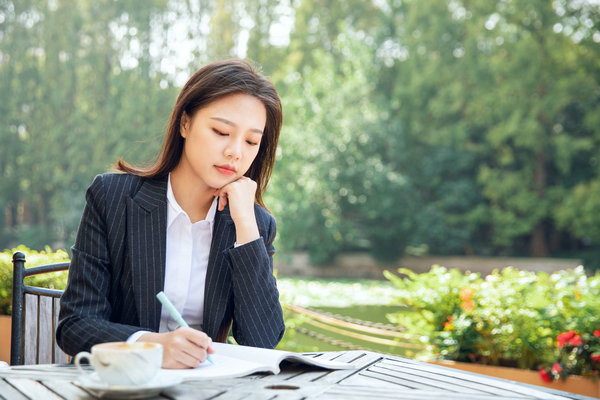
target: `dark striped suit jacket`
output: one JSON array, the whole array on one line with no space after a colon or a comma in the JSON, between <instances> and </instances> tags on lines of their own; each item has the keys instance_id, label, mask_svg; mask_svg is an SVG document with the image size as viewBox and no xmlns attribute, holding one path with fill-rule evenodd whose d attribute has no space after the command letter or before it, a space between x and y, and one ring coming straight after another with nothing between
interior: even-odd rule
<instances>
[{"instance_id":1,"label":"dark striped suit jacket","mask_svg":"<svg viewBox=\"0 0 600 400\"><path fill-rule=\"evenodd\" d=\"M96 177L86 194L86 204L73 250L67 286L61 300L61 307L56 335L57 343L67 353L73 355L81 351L89 351L93 344L110 341L122 341L138 330L158 331L161 306L155 295L164 288L166 249L167 197L167 179L146 179L127 174L104 174ZM255 212L261 238L234 249L235 227L228 208L216 213L205 285L203 331L215 341L224 341L233 322L233 335L237 342L244 345L272 348L280 341L285 328L272 263L273 246L276 230L275 220L265 209L255 204Z\"/></svg>"}]
</instances>

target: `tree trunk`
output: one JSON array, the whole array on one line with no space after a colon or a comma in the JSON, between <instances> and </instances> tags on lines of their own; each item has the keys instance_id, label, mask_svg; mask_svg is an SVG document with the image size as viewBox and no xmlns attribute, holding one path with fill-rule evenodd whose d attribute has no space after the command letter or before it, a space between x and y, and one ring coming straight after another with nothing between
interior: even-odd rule
<instances>
[{"instance_id":1,"label":"tree trunk","mask_svg":"<svg viewBox=\"0 0 600 400\"><path fill-rule=\"evenodd\" d=\"M534 228L532 233L531 246L531 255L534 257L546 257L549 255L547 243L543 222L539 221Z\"/></svg>"},{"instance_id":2,"label":"tree trunk","mask_svg":"<svg viewBox=\"0 0 600 400\"><path fill-rule=\"evenodd\" d=\"M543 221L539 220L536 224L532 233L531 240L531 255L535 257L548 257L548 246ZM545 195L546 177L546 168L545 164L546 160L545 152L542 150L536 151L536 169L534 179L537 196L542 204Z\"/></svg>"}]
</instances>

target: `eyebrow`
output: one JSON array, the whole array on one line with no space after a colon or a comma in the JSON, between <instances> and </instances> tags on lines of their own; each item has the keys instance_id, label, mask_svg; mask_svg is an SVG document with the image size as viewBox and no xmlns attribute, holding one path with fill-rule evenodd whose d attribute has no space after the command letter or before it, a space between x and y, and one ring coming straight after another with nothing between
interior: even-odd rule
<instances>
[{"instance_id":1,"label":"eyebrow","mask_svg":"<svg viewBox=\"0 0 600 400\"><path fill-rule=\"evenodd\" d=\"M224 118L218 117L210 117L210 119L216 120L224 123L233 127L237 127L237 125L231 121L228 120ZM250 131L263 135L263 130L256 128L251 128Z\"/></svg>"}]
</instances>

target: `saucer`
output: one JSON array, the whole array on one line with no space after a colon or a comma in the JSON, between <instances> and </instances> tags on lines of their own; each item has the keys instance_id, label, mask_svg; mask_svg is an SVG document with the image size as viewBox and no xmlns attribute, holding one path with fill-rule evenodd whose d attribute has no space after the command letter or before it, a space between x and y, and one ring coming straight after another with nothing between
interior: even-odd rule
<instances>
[{"instance_id":1,"label":"saucer","mask_svg":"<svg viewBox=\"0 0 600 400\"><path fill-rule=\"evenodd\" d=\"M77 380L72 383L91 392L95 395L101 398L118 399L140 399L154 396L158 394L163 390L183 382L181 377L167 374L162 374L160 372L148 383L141 385L110 385L102 381L95 372L87 375L79 376Z\"/></svg>"}]
</instances>

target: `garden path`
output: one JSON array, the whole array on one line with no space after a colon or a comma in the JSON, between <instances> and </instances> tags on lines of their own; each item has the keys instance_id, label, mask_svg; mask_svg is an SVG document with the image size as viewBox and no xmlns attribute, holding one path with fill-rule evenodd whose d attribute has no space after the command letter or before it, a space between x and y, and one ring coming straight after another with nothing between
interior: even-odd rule
<instances>
[{"instance_id":1,"label":"garden path","mask_svg":"<svg viewBox=\"0 0 600 400\"><path fill-rule=\"evenodd\" d=\"M307 253L295 253L290 255L284 255L277 258L275 262L275 268L280 276L324 278L377 279L385 279L382 273L385 269L394 270L399 267L409 268L418 273L427 272L431 266L436 264L451 268L457 268L463 271L479 272L484 276L489 274L495 269L500 269L509 266L524 270L552 272L563 269L574 268L581 265L581 260L565 258L530 258L463 256L405 256L399 262L384 264L378 263L366 253L341 254L331 264L320 266L315 266L310 263Z\"/></svg>"}]
</instances>

